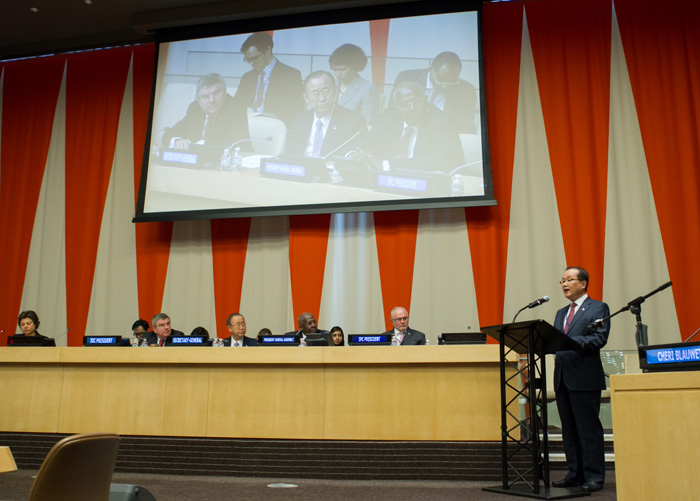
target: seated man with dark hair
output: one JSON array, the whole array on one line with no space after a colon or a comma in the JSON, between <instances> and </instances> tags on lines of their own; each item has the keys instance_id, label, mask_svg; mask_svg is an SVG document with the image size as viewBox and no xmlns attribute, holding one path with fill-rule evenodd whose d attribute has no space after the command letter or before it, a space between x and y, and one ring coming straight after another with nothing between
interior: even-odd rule
<instances>
[{"instance_id":1,"label":"seated man with dark hair","mask_svg":"<svg viewBox=\"0 0 700 501\"><path fill-rule=\"evenodd\" d=\"M304 98L311 109L296 116L292 123L287 144L287 152L293 154L318 157L324 157L332 153L343 154L353 146L349 144L342 146L357 133L363 134L367 132L366 121L360 112L350 110L335 104L336 88L334 77L327 71L315 71L308 76L304 83Z\"/></svg>"},{"instance_id":2,"label":"seated man with dark hair","mask_svg":"<svg viewBox=\"0 0 700 501\"><path fill-rule=\"evenodd\" d=\"M464 163L464 158L458 133L450 127L443 112L428 102L419 85L414 82L404 82L395 87L393 93L395 108L387 111L377 119L367 137L366 146L376 163L380 160L382 170L408 169L419 171L440 171L448 173Z\"/></svg>"},{"instance_id":3,"label":"seated man with dark hair","mask_svg":"<svg viewBox=\"0 0 700 501\"><path fill-rule=\"evenodd\" d=\"M162 141L163 146L179 149L189 149L192 143L197 143L224 148L228 148L236 141L249 138L247 115L245 108L234 102L234 98L226 92L226 82L220 75L213 73L201 77L197 83L196 94L196 101L191 103L184 118L165 132Z\"/></svg>"},{"instance_id":4,"label":"seated man with dark hair","mask_svg":"<svg viewBox=\"0 0 700 501\"><path fill-rule=\"evenodd\" d=\"M226 321L227 327L231 334L230 337L223 339L224 346L240 347L257 346L258 344L257 339L246 337L247 329L246 321L242 314L238 313L233 313L228 316Z\"/></svg>"},{"instance_id":5,"label":"seated man with dark hair","mask_svg":"<svg viewBox=\"0 0 700 501\"><path fill-rule=\"evenodd\" d=\"M262 328L258 333L257 338L258 344L262 344L262 338L268 336L272 336L272 331L268 328Z\"/></svg>"},{"instance_id":6,"label":"seated man with dark hair","mask_svg":"<svg viewBox=\"0 0 700 501\"><path fill-rule=\"evenodd\" d=\"M150 327L147 321L140 319L132 323L132 330L134 335L140 342L144 337L147 332L148 332Z\"/></svg>"},{"instance_id":7,"label":"seated man with dark hair","mask_svg":"<svg viewBox=\"0 0 700 501\"><path fill-rule=\"evenodd\" d=\"M475 114L477 97L475 86L460 78L462 63L457 54L450 52L442 52L431 61L429 69L401 71L394 82L394 87L404 82L411 81L419 84L429 103L446 113L447 121L460 133L476 134Z\"/></svg>"},{"instance_id":8,"label":"seated man with dark hair","mask_svg":"<svg viewBox=\"0 0 700 501\"><path fill-rule=\"evenodd\" d=\"M330 343L331 341L330 336L328 331L318 329L315 317L311 313L305 312L299 316L297 321L299 328L297 331L292 331L285 334L287 336L300 335L304 339L310 335L317 337L325 337Z\"/></svg>"}]
</instances>

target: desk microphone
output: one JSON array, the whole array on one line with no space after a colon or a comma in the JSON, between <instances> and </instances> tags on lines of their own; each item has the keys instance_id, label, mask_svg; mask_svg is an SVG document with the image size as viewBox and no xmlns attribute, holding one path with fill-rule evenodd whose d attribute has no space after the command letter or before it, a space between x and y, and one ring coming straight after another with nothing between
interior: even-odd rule
<instances>
[{"instance_id":1,"label":"desk microphone","mask_svg":"<svg viewBox=\"0 0 700 501\"><path fill-rule=\"evenodd\" d=\"M355 139L362 134L363 130L358 130L358 131L345 141L326 155L322 157L324 161L328 159L330 157L335 153Z\"/></svg>"},{"instance_id":2,"label":"desk microphone","mask_svg":"<svg viewBox=\"0 0 700 501\"><path fill-rule=\"evenodd\" d=\"M251 143L254 141L259 141L270 142L274 140L273 136L268 136L263 138L249 139L241 139L236 141L230 145L227 149L232 149L237 145L241 143L247 142Z\"/></svg>"},{"instance_id":3,"label":"desk microphone","mask_svg":"<svg viewBox=\"0 0 700 501\"><path fill-rule=\"evenodd\" d=\"M67 335L71 330L72 329L68 328L53 339L56 341Z\"/></svg>"}]
</instances>

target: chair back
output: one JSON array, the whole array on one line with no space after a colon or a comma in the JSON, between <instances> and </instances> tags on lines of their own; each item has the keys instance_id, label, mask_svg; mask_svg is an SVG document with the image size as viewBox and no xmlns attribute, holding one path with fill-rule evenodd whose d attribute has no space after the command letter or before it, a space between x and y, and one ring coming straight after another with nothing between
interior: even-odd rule
<instances>
[{"instance_id":1,"label":"chair back","mask_svg":"<svg viewBox=\"0 0 700 501\"><path fill-rule=\"evenodd\" d=\"M69 436L56 443L49 452L43 462L32 485L28 501L54 501L71 499L75 500L108 501L112 476L116 461L120 440L119 435L112 433L88 433Z\"/></svg>"},{"instance_id":2,"label":"chair back","mask_svg":"<svg viewBox=\"0 0 700 501\"><path fill-rule=\"evenodd\" d=\"M263 155L277 156L283 151L285 146L287 129L285 123L281 120L273 117L258 115L250 115L248 118L250 137L253 150L256 154Z\"/></svg>"}]
</instances>

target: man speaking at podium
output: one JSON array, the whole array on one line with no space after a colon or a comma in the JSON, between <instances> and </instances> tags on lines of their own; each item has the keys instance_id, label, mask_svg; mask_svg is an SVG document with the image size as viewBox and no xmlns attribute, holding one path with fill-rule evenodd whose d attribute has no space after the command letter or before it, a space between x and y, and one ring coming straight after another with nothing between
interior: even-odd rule
<instances>
[{"instance_id":1,"label":"man speaking at podium","mask_svg":"<svg viewBox=\"0 0 700 501\"><path fill-rule=\"evenodd\" d=\"M608 304L588 298L587 292L589 276L585 269L577 267L568 267L560 282L564 295L571 303L557 312L554 325L581 346L581 350L558 351L555 356L554 383L557 405L562 425L562 434L568 470L564 479L552 482L553 487L580 487L585 491L597 491L603 488L605 473L604 440L603 428L599 418L601 390L607 388L599 351L607 342L611 323L607 321L600 327L589 325L599 319L605 319L610 315Z\"/></svg>"}]
</instances>

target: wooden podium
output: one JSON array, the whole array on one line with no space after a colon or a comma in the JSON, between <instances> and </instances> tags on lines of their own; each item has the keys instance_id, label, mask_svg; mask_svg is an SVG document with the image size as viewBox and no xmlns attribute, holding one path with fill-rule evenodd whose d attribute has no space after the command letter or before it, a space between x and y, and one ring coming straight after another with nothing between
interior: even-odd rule
<instances>
[{"instance_id":1,"label":"wooden podium","mask_svg":"<svg viewBox=\"0 0 700 501\"><path fill-rule=\"evenodd\" d=\"M579 350L581 346L542 319L480 328L486 334L499 341L501 378L502 486L483 488L487 491L540 499L560 499L590 495L590 493L577 490L550 487L549 474L549 461L546 373L545 355L565 350ZM513 352L519 354L519 363L511 362ZM521 402L527 404L523 418L520 407ZM529 463L523 463L524 456L529 456ZM512 372L506 371L507 367L513 368ZM508 426L514 422L516 426Z\"/></svg>"}]
</instances>

